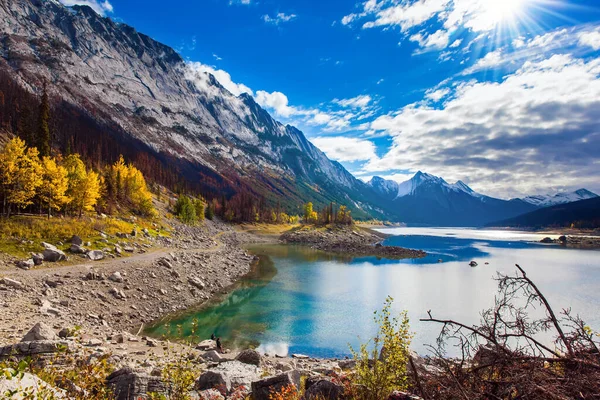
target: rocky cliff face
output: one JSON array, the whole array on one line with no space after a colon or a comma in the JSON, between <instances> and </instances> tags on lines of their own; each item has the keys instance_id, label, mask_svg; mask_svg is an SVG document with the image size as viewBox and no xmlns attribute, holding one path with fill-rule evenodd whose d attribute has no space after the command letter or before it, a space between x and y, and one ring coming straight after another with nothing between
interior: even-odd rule
<instances>
[{"instance_id":1,"label":"rocky cliff face","mask_svg":"<svg viewBox=\"0 0 600 400\"><path fill-rule=\"evenodd\" d=\"M126 135L148 146L155 152L191 162L220 174L238 177L250 182L259 180L262 192L278 192L297 201L310 199L323 202L331 200L350 204L355 210L364 209L372 194L369 187L355 178L338 163L331 161L295 128L278 123L247 94L236 96L225 89L212 75L193 71L175 51L128 26L97 15L91 8L85 6L65 7L53 0L4 0L0 6L0 66L32 93L39 93L45 80L52 98L72 105L100 123L115 125Z\"/></svg>"}]
</instances>

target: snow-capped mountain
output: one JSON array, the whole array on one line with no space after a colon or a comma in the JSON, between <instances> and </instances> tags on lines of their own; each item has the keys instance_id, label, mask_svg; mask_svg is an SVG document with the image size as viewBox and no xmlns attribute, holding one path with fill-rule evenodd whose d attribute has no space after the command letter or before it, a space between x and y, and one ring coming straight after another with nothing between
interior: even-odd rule
<instances>
[{"instance_id":1,"label":"snow-capped mountain","mask_svg":"<svg viewBox=\"0 0 600 400\"><path fill-rule=\"evenodd\" d=\"M536 195L526 197L521 199L523 201L538 207L547 207L579 201L598 197L598 195L586 189L580 189L573 192L561 192L556 194Z\"/></svg>"},{"instance_id":2,"label":"snow-capped mountain","mask_svg":"<svg viewBox=\"0 0 600 400\"><path fill-rule=\"evenodd\" d=\"M518 200L507 201L490 197L476 192L462 181L451 184L439 177L419 171L410 179L402 183L390 182L376 176L368 183L376 192L393 204L395 212L403 222L418 224L456 226L479 226L492 221L516 216L537 209L534 205Z\"/></svg>"},{"instance_id":3,"label":"snow-capped mountain","mask_svg":"<svg viewBox=\"0 0 600 400\"><path fill-rule=\"evenodd\" d=\"M55 1L35 0L3 0L0 9L0 71L29 92L39 96L45 82L53 104L70 115L86 120L99 135L109 132L110 138L86 138L97 143L98 153L109 139L120 147L134 149L131 153L137 155L143 150L156 159L177 167L179 173L217 193L232 192L241 186L274 202L284 201L291 207L308 200L322 204L334 201L351 206L357 214L366 210L381 210L377 196L364 182L358 180L339 163L331 161L296 128L277 122L247 94L235 95L222 86L213 75L200 71L184 61L173 49L154 40L131 27L100 16L87 6L66 7ZM72 137L62 138L58 129L56 140L65 148Z\"/></svg>"}]
</instances>

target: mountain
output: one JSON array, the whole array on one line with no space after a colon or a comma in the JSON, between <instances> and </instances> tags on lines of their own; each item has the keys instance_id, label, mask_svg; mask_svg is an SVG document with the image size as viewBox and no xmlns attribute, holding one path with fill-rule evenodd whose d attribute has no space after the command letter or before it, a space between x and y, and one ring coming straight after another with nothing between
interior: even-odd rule
<instances>
[{"instance_id":1,"label":"mountain","mask_svg":"<svg viewBox=\"0 0 600 400\"><path fill-rule=\"evenodd\" d=\"M538 207L518 199L508 201L494 198L477 193L462 181L451 184L441 178L419 171L411 179L399 184L391 181L387 181L379 177L374 177L368 183L379 195L391 202L394 212L403 223L444 226L481 226L492 221L516 216L536 209Z\"/></svg>"},{"instance_id":2,"label":"mountain","mask_svg":"<svg viewBox=\"0 0 600 400\"><path fill-rule=\"evenodd\" d=\"M539 195L529 196L521 199L521 200L533 205L540 207L546 207L563 204L599 197L598 195L585 189L580 189L573 192L563 192L555 194Z\"/></svg>"},{"instance_id":3,"label":"mountain","mask_svg":"<svg viewBox=\"0 0 600 400\"><path fill-rule=\"evenodd\" d=\"M310 200L320 205L333 201L350 206L356 216L383 216L386 206L370 187L350 174L341 164L331 161L296 128L276 121L247 94L234 95L221 85L213 75L196 71L173 50L128 26L100 16L87 6L66 7L53 0L3 0L0 9L0 90L6 100L1 103L0 122L14 132L19 130L19 121L28 121L23 110L39 96L45 83L52 102L54 146L64 152L77 151L96 164L113 161L121 153L141 166L143 170L158 180L168 180L216 197L242 192L265 198L272 204L279 204L291 211L298 212L301 203Z\"/></svg>"},{"instance_id":4,"label":"mountain","mask_svg":"<svg viewBox=\"0 0 600 400\"><path fill-rule=\"evenodd\" d=\"M537 228L543 228L572 227L588 229L595 229L600 228L600 197L597 196L590 199L582 200L570 203L557 205L537 210L517 217L496 222L489 224L489 226L502 227Z\"/></svg>"}]
</instances>

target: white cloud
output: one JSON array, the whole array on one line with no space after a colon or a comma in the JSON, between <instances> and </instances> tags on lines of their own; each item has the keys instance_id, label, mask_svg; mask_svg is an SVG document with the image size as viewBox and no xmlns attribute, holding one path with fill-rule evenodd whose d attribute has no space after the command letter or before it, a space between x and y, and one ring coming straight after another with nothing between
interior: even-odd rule
<instances>
[{"instance_id":1,"label":"white cloud","mask_svg":"<svg viewBox=\"0 0 600 400\"><path fill-rule=\"evenodd\" d=\"M437 102L444 98L445 97L450 93L450 89L448 88L443 88L441 89L431 89L426 92L425 97L430 100Z\"/></svg>"},{"instance_id":2,"label":"white cloud","mask_svg":"<svg viewBox=\"0 0 600 400\"><path fill-rule=\"evenodd\" d=\"M596 30L594 31L581 33L579 36L579 44L582 46L588 46L595 50L600 50L600 30Z\"/></svg>"},{"instance_id":3,"label":"white cloud","mask_svg":"<svg viewBox=\"0 0 600 400\"><path fill-rule=\"evenodd\" d=\"M289 106L289 102L287 96L280 92L275 91L271 93L264 91L261 90L257 91L255 99L256 99L257 103L266 108L273 109L277 115L284 117L289 117L293 115L301 114L301 111L299 109Z\"/></svg>"},{"instance_id":4,"label":"white cloud","mask_svg":"<svg viewBox=\"0 0 600 400\"><path fill-rule=\"evenodd\" d=\"M462 39L458 39L454 41L450 46L452 48L456 48L460 46L463 41Z\"/></svg>"},{"instance_id":5,"label":"white cloud","mask_svg":"<svg viewBox=\"0 0 600 400\"><path fill-rule=\"evenodd\" d=\"M593 190L600 189L598 172L600 161L600 58L585 60L566 55L556 55L536 62L527 62L513 74L509 74L499 82L472 81L460 84L453 89L450 99L438 108L422 102L409 105L395 112L377 118L370 126L374 131L392 136L393 144L383 157L371 159L364 167L364 174L380 171L421 169L454 180L469 178L476 183L477 190L499 196L508 197L556 188L576 189L573 184Z\"/></svg>"},{"instance_id":6,"label":"white cloud","mask_svg":"<svg viewBox=\"0 0 600 400\"><path fill-rule=\"evenodd\" d=\"M272 17L266 14L262 17L263 21L267 23L270 23L276 25L280 25L278 24L289 22L297 18L297 15L293 14L278 13L276 16Z\"/></svg>"},{"instance_id":7,"label":"white cloud","mask_svg":"<svg viewBox=\"0 0 600 400\"><path fill-rule=\"evenodd\" d=\"M59 0L63 5L68 6L81 5L85 5L90 7L97 13L103 16L107 14L113 12L113 7L111 3L107 0L103 1L99 0Z\"/></svg>"},{"instance_id":8,"label":"white cloud","mask_svg":"<svg viewBox=\"0 0 600 400\"><path fill-rule=\"evenodd\" d=\"M223 59L215 53L212 54L212 56L216 59L214 60L220 61Z\"/></svg>"},{"instance_id":9,"label":"white cloud","mask_svg":"<svg viewBox=\"0 0 600 400\"><path fill-rule=\"evenodd\" d=\"M310 140L330 158L337 161L348 162L371 160L377 158L376 153L376 148L373 142L367 140L345 137L317 137Z\"/></svg>"},{"instance_id":10,"label":"white cloud","mask_svg":"<svg viewBox=\"0 0 600 400\"><path fill-rule=\"evenodd\" d=\"M372 101L371 96L367 95L360 95L353 98L338 100L340 99L335 99L332 101L342 107L359 108L363 108L369 105Z\"/></svg>"},{"instance_id":11,"label":"white cloud","mask_svg":"<svg viewBox=\"0 0 600 400\"><path fill-rule=\"evenodd\" d=\"M188 78L193 81L198 85L206 89L208 74L213 75L222 86L234 95L238 96L243 93L247 93L253 96L253 91L247 86L243 84L234 83L229 73L223 70L216 69L215 67L203 64L199 62L190 62L187 64L188 68Z\"/></svg>"},{"instance_id":12,"label":"white cloud","mask_svg":"<svg viewBox=\"0 0 600 400\"><path fill-rule=\"evenodd\" d=\"M464 75L468 75L482 70L491 69L500 65L506 61L506 58L504 58L503 51L500 49L488 53L482 58L481 58L472 66L466 69L463 73Z\"/></svg>"},{"instance_id":13,"label":"white cloud","mask_svg":"<svg viewBox=\"0 0 600 400\"><path fill-rule=\"evenodd\" d=\"M414 42L418 42L421 47L427 49L442 49L447 47L450 39L449 32L444 30L439 30L429 35L421 33L421 32L411 36L409 39Z\"/></svg>"}]
</instances>

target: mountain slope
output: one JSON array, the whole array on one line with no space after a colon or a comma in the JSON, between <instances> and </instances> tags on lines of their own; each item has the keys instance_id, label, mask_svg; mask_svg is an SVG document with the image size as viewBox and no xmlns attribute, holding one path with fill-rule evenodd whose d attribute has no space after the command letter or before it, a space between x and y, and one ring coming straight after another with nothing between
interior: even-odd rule
<instances>
[{"instance_id":1,"label":"mountain slope","mask_svg":"<svg viewBox=\"0 0 600 400\"><path fill-rule=\"evenodd\" d=\"M28 0L4 0L0 9L0 71L31 93L39 95L45 81L56 113L81 116L101 135L110 132L110 138L85 137L69 128L70 121L57 118L55 129L55 144L64 151L72 146L93 156L101 153L103 142L110 140L116 146L143 151L166 166L172 166L190 182L205 191L231 193L242 188L267 198L271 203L280 202L289 209L308 199L320 204L332 201L347 204L359 215L377 214L382 208L366 204L379 201L371 188L354 177L338 163L331 161L305 138L299 130L276 121L248 95L235 96L223 87L212 75L193 71L174 50L136 31L131 27L99 16L88 6L65 7L54 1Z\"/></svg>"},{"instance_id":2,"label":"mountain slope","mask_svg":"<svg viewBox=\"0 0 600 400\"><path fill-rule=\"evenodd\" d=\"M563 192L552 195L553 194L539 195L530 196L520 199L530 204L540 207L547 207L555 205L563 204L594 198L599 196L585 189L580 189L573 192Z\"/></svg>"},{"instance_id":3,"label":"mountain slope","mask_svg":"<svg viewBox=\"0 0 600 400\"><path fill-rule=\"evenodd\" d=\"M416 224L446 226L481 226L492 221L522 214L536 209L536 207L520 200L502 200L483 195L476 192L463 182L459 181L454 184L447 183L444 179L419 171L412 179L399 184L395 184L377 177L372 179L369 183L379 194L387 198L393 205L394 211L402 222ZM390 188L386 191L382 188Z\"/></svg>"},{"instance_id":4,"label":"mountain slope","mask_svg":"<svg viewBox=\"0 0 600 400\"><path fill-rule=\"evenodd\" d=\"M564 227L589 228L600 228L600 197L596 197L589 199L583 200L570 203L557 205L537 210L517 217L496 222L489 224L489 226L504 227L537 228Z\"/></svg>"}]
</instances>

